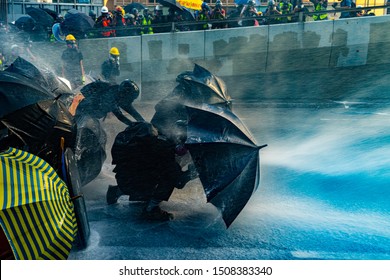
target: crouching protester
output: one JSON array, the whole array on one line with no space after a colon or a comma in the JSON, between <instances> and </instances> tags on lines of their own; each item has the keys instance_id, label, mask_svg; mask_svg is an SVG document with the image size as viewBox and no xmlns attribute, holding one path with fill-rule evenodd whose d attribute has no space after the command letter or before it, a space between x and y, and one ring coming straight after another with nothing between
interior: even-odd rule
<instances>
[{"instance_id":1,"label":"crouching protester","mask_svg":"<svg viewBox=\"0 0 390 280\"><path fill-rule=\"evenodd\" d=\"M180 189L184 187L188 182L194 178L194 173L190 168L186 171L182 171L181 167L176 161L176 152L182 153L182 150L178 151L176 144L158 133L157 129L152 124L145 122L134 122L126 128L126 130L118 134L111 150L114 168L115 176L118 186L109 186L106 197L108 204L116 203L118 199L121 195L129 195L129 201L146 201L147 204L142 213L142 217L149 220L166 221L173 219L174 215L160 208L160 203L169 199L175 187Z\"/></svg>"}]
</instances>

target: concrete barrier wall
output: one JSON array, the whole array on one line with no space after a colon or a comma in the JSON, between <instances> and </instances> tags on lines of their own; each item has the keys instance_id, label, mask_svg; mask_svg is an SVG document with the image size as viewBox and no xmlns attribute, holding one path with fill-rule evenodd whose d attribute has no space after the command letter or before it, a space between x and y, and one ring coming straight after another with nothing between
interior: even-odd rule
<instances>
[{"instance_id":1,"label":"concrete barrier wall","mask_svg":"<svg viewBox=\"0 0 390 280\"><path fill-rule=\"evenodd\" d=\"M291 97L291 92L294 87L298 93L320 87L321 81L316 80L318 75L321 79L332 79L334 73L347 69L355 69L360 76L365 67L383 65L390 63L390 16L380 16L327 21L283 24L266 26L185 32L167 33L128 37L93 39L80 41L80 47L84 55L84 62L87 72L99 74L102 62L107 58L110 47L115 46L121 50L121 76L119 80L129 78L141 85L143 99L158 99L172 90L175 85L175 79L178 74L193 68L194 63L198 63L224 79L234 90L238 98L246 98L259 88L266 88L268 97L278 94L280 98ZM276 91L273 85L275 80L280 87ZM318 83L307 85L313 79ZM304 77L306 86L301 86ZM62 51L64 45L56 50ZM340 87L341 83L333 86ZM297 98L296 94L291 98Z\"/></svg>"}]
</instances>

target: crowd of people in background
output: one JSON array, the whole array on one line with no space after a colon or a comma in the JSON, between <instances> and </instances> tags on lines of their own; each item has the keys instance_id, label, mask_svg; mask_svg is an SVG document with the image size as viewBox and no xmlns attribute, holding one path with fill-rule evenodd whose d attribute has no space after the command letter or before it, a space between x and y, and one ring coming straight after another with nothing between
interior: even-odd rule
<instances>
[{"instance_id":1,"label":"crowd of people in background","mask_svg":"<svg viewBox=\"0 0 390 280\"><path fill-rule=\"evenodd\" d=\"M101 8L99 17L92 9L86 17L90 17L92 24L91 29L86 32L66 32L66 29L58 31L64 38L71 33L76 39L93 38L130 36L169 32L215 29L286 23L304 21L309 17L314 21L330 20L328 0L310 0L311 4L310 9L300 0L269 0L266 8L261 11L256 8L255 0L250 0L244 5L237 5L233 8L225 9L222 4L221 0L217 0L213 6L203 1L200 10L194 11L183 9L170 8L157 5L152 8L144 7L140 10L133 8L127 12L121 6L117 6L111 12L105 5ZM47 40L55 42L59 39L53 35L54 28L49 28L45 30L41 28L34 28L30 31L21 30L27 39L19 45L12 45L11 55L25 57L29 60L35 59L30 50L31 41L38 41ZM356 5L354 0L343 0L339 3L334 2L331 6L334 13L339 13L339 18L346 18L376 15L369 10ZM0 70L4 68L6 62L12 60L12 57L5 57L4 51L0 50ZM0 23L0 35L6 39L0 39L4 43L8 37L6 24ZM58 15L53 23L60 29L67 16ZM352 11L345 11L345 9L352 9Z\"/></svg>"},{"instance_id":2,"label":"crowd of people in background","mask_svg":"<svg viewBox=\"0 0 390 280\"><path fill-rule=\"evenodd\" d=\"M110 11L104 6L101 10L101 14L97 19L93 11L90 15L95 21L95 28L102 30L94 35L98 37L104 37L127 36L158 33L176 31L183 31L213 29L246 26L253 26L304 21L307 17L306 13L311 12L319 12L317 13L308 15L315 21L329 19L328 13L328 0L312 0L311 10L305 6L302 0L269 0L267 7L264 11L257 10L255 0L250 0L244 5L238 5L233 9L228 10L224 8L221 1L217 0L212 7L207 2L203 2L200 10L194 11L169 8L167 14L163 14L164 8L160 5L156 5L152 11L147 8L143 9L142 12L134 8L128 13L120 6L116 6L114 11ZM341 11L340 18L367 16L376 15L368 10L362 10L360 11ZM354 8L363 8L355 5L355 0L342 0L339 8L336 1L332 6L335 12L339 9Z\"/></svg>"},{"instance_id":3,"label":"crowd of people in background","mask_svg":"<svg viewBox=\"0 0 390 280\"><path fill-rule=\"evenodd\" d=\"M101 14L96 20L95 28L104 29L99 33L94 35L101 37L126 36L158 33L176 31L183 31L213 29L246 26L252 26L305 21L307 16L303 13L314 12L319 12L309 16L315 21L329 19L328 14L328 0L309 0L313 3L311 12L304 4L302 0L269 0L267 8L263 11L258 11L254 0L248 0L247 5L237 5L235 8L228 11L224 8L221 1L217 0L212 8L207 2L202 2L201 9L192 13L188 10L182 10L171 8L168 9L168 13L164 15L162 6L156 5L152 11L147 8L143 9L142 13L135 8L132 9L130 13L126 13L122 7L117 6L114 11L110 11L104 6L101 10ZM375 15L367 10L360 11L341 12L340 18L354 17ZM340 9L351 8L361 8L361 6L356 6L354 0L343 0L340 4ZM333 9L337 11L337 5L332 5ZM94 17L93 11L89 16ZM302 12L302 19L298 16ZM172 23L175 23L173 30Z\"/></svg>"}]
</instances>

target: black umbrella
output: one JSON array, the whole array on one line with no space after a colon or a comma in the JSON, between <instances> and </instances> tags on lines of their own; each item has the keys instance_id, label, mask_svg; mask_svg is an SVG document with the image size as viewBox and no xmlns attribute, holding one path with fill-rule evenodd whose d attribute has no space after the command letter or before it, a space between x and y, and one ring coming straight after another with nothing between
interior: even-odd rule
<instances>
[{"instance_id":1,"label":"black umbrella","mask_svg":"<svg viewBox=\"0 0 390 280\"><path fill-rule=\"evenodd\" d=\"M177 80L180 84L185 86L186 90L183 96L184 98L198 103L215 104L219 104L230 107L232 100L230 96L227 91L227 88L224 81L220 78L199 65L195 64L193 71L187 71L182 73L178 75Z\"/></svg>"},{"instance_id":2,"label":"black umbrella","mask_svg":"<svg viewBox=\"0 0 390 280\"><path fill-rule=\"evenodd\" d=\"M233 112L226 108L205 104L201 105L187 104L186 106L188 113L187 137L185 144L189 151L196 167L208 201L217 207L221 212L226 225L229 227L244 207L258 186L260 175L260 171L259 150L265 146L257 146L256 142L246 127L241 121Z\"/></svg>"},{"instance_id":3,"label":"black umbrella","mask_svg":"<svg viewBox=\"0 0 390 280\"><path fill-rule=\"evenodd\" d=\"M50 9L46 8L42 8L42 10L43 10L47 13L52 17L54 21L57 21L58 20L59 14L56 12Z\"/></svg>"},{"instance_id":4,"label":"black umbrella","mask_svg":"<svg viewBox=\"0 0 390 280\"><path fill-rule=\"evenodd\" d=\"M131 13L132 9L135 8L139 11L145 9L145 6L143 4L136 2L132 2L134 3L129 4L124 7L125 12L127 13Z\"/></svg>"},{"instance_id":5,"label":"black umbrella","mask_svg":"<svg viewBox=\"0 0 390 280\"><path fill-rule=\"evenodd\" d=\"M259 151L263 146L257 146L256 142L250 132L242 122L231 110L231 99L227 92L225 84L221 79L202 67L195 65L194 70L185 72L179 75L177 79L179 84L172 93L158 103L155 108L156 112L151 121L153 125L157 127L160 133L175 141L183 141L189 150L198 172L208 200L221 210L224 221L228 227L231 224L243 208L258 185L259 173Z\"/></svg>"},{"instance_id":6,"label":"black umbrella","mask_svg":"<svg viewBox=\"0 0 390 280\"><path fill-rule=\"evenodd\" d=\"M185 129L176 122L186 120L186 111L183 105L185 101L196 104L212 104L230 109L232 100L229 94L228 94L226 86L223 80L206 69L196 64L193 71L186 71L178 75L177 80L179 84L174 90L172 94L160 101L156 106L156 112L151 121L158 129L164 135L173 140L178 137L180 138L185 133Z\"/></svg>"},{"instance_id":7,"label":"black umbrella","mask_svg":"<svg viewBox=\"0 0 390 280\"><path fill-rule=\"evenodd\" d=\"M53 97L48 90L32 80L20 74L6 71L0 71L0 118L12 112L28 105L30 105L39 101Z\"/></svg>"},{"instance_id":8,"label":"black umbrella","mask_svg":"<svg viewBox=\"0 0 390 280\"><path fill-rule=\"evenodd\" d=\"M184 7L177 1L175 0L157 0L157 2L163 5L163 6L171 8L175 10L183 10Z\"/></svg>"},{"instance_id":9,"label":"black umbrella","mask_svg":"<svg viewBox=\"0 0 390 280\"><path fill-rule=\"evenodd\" d=\"M95 23L91 17L84 13L79 12L79 13L74 14L70 14L68 13L65 17L64 21L61 24L61 29L63 33L68 34L72 34L75 36L78 34L82 33L86 33L88 31L93 28Z\"/></svg>"},{"instance_id":10,"label":"black umbrella","mask_svg":"<svg viewBox=\"0 0 390 280\"><path fill-rule=\"evenodd\" d=\"M61 165L61 138L64 138L64 148L68 147L74 149L76 136L76 126L72 116L64 104L56 98L43 100L15 111L1 118L0 121L10 131L12 136L15 136L24 143L23 144L28 146L28 151L40 157L48 162L54 169L58 169ZM24 147L15 147L19 149Z\"/></svg>"},{"instance_id":11,"label":"black umbrella","mask_svg":"<svg viewBox=\"0 0 390 280\"><path fill-rule=\"evenodd\" d=\"M65 18L72 15L82 13L82 12L74 8L73 8L69 10L68 10L66 14L65 13Z\"/></svg>"},{"instance_id":12,"label":"black umbrella","mask_svg":"<svg viewBox=\"0 0 390 280\"><path fill-rule=\"evenodd\" d=\"M32 31L34 28L36 24L36 22L31 16L27 15L24 15L20 17L15 21L15 25L21 30L26 31Z\"/></svg>"},{"instance_id":13,"label":"black umbrella","mask_svg":"<svg viewBox=\"0 0 390 280\"><path fill-rule=\"evenodd\" d=\"M36 22L36 24L39 24L45 27L50 27L53 25L54 21L53 17L48 14L45 10L39 8L33 7L27 7L26 9L26 13L32 17Z\"/></svg>"},{"instance_id":14,"label":"black umbrella","mask_svg":"<svg viewBox=\"0 0 390 280\"><path fill-rule=\"evenodd\" d=\"M47 68L39 68L19 56L5 71L11 73L15 73L23 76L30 80L28 83L39 85L41 87L50 94L50 97L56 97L62 95L60 100L64 100L69 97L73 95L69 87L61 80L56 76L54 72Z\"/></svg>"},{"instance_id":15,"label":"black umbrella","mask_svg":"<svg viewBox=\"0 0 390 280\"><path fill-rule=\"evenodd\" d=\"M84 115L80 116L76 116L77 128L77 133L75 155L82 185L86 185L98 176L105 161L106 157L105 147L107 140L107 136L100 123L99 120L88 115Z\"/></svg>"}]
</instances>

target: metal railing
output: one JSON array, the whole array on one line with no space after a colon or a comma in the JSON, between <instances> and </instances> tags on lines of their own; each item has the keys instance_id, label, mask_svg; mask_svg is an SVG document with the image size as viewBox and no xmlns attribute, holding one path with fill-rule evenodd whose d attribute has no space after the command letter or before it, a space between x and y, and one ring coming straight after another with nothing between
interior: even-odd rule
<instances>
[{"instance_id":1,"label":"metal railing","mask_svg":"<svg viewBox=\"0 0 390 280\"><path fill-rule=\"evenodd\" d=\"M324 13L331 14L345 12L371 11L377 9L390 9L390 6L369 6L371 7L353 8L341 8L333 10L315 11L293 13L281 15L264 15L256 17L244 18L240 17L232 18L228 18L224 20L193 21L183 21L162 23L158 24L116 27L102 28L95 28L88 33L94 37L102 37L100 34L109 30L115 30L116 36L122 36L119 34L128 34L126 36L132 36L144 34L148 34L147 29L151 27L154 33L179 32L187 31L204 30L219 28L237 28L246 26L250 26L250 21L256 20L261 25L270 25L282 23L300 22L304 22L304 19L308 17L313 17L313 15L326 14Z\"/></svg>"}]
</instances>

